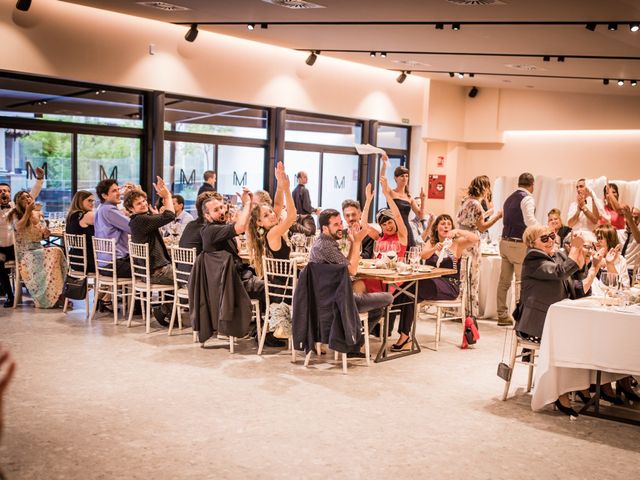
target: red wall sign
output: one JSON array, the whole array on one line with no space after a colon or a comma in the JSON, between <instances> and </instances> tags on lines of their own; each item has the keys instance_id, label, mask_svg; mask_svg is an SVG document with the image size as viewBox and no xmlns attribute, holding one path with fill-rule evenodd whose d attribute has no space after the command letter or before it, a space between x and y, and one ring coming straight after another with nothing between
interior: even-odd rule
<instances>
[{"instance_id":1,"label":"red wall sign","mask_svg":"<svg viewBox=\"0 0 640 480\"><path fill-rule=\"evenodd\" d=\"M428 199L444 199L445 195L446 175L429 175L428 186Z\"/></svg>"}]
</instances>

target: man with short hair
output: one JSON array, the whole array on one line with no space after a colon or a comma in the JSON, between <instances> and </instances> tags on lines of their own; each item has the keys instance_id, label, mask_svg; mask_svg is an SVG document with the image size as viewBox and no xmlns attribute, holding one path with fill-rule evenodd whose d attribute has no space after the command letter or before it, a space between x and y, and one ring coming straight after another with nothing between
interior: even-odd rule
<instances>
[{"instance_id":1,"label":"man with short hair","mask_svg":"<svg viewBox=\"0 0 640 480\"><path fill-rule=\"evenodd\" d=\"M361 223L362 219L362 212L360 204L357 200L348 199L342 202L342 209L344 217L348 227L351 228ZM362 241L360 254L361 258L368 259L373 258L373 249L375 240L378 236L378 232L367 223L366 234ZM345 228L343 236L348 234Z\"/></svg>"},{"instance_id":2,"label":"man with short hair","mask_svg":"<svg viewBox=\"0 0 640 480\"><path fill-rule=\"evenodd\" d=\"M505 200L503 210L503 231L499 246L500 254L502 259L500 276L497 289L497 303L498 325L503 326L513 325L513 319L508 311L507 296L515 272L516 301L519 300L522 265L527 252L527 247L522 238L526 227L537 224L535 217L535 202L532 194L534 189L534 176L529 173L524 173L519 176L518 183L518 189Z\"/></svg>"},{"instance_id":3,"label":"man with short hair","mask_svg":"<svg viewBox=\"0 0 640 480\"><path fill-rule=\"evenodd\" d=\"M14 299L13 292L9 276L9 271L5 267L5 262L15 260L11 222L6 217L13 207L11 200L11 186L4 182L0 184L0 286L5 296L4 308L9 308L13 305ZM35 200L39 194L42 188L45 172L43 168L37 167L35 171L36 180L30 192L31 197Z\"/></svg>"},{"instance_id":4,"label":"man with short hair","mask_svg":"<svg viewBox=\"0 0 640 480\"><path fill-rule=\"evenodd\" d=\"M202 205L207 199L216 197L217 193L215 192L205 192L197 196L195 205L197 214L197 219L187 224L184 229L180 238L179 245L182 248L195 248L197 256L202 250L202 244L201 229L206 223L204 216Z\"/></svg>"},{"instance_id":5,"label":"man with short hair","mask_svg":"<svg viewBox=\"0 0 640 480\"><path fill-rule=\"evenodd\" d=\"M94 222L95 236L99 238L115 239L116 255L116 271L119 278L131 278L131 269L129 259L128 236L131 232L129 225L129 218L118 209L121 197L121 192L116 180L109 178L100 181L96 187L96 193L101 203L96 212Z\"/></svg>"},{"instance_id":6,"label":"man with short hair","mask_svg":"<svg viewBox=\"0 0 640 480\"><path fill-rule=\"evenodd\" d=\"M203 193L208 191L212 192L216 191L214 187L216 182L217 177L215 172L211 170L208 170L203 173L203 179L204 181L198 191L198 196Z\"/></svg>"},{"instance_id":7,"label":"man with short hair","mask_svg":"<svg viewBox=\"0 0 640 480\"><path fill-rule=\"evenodd\" d=\"M166 225L162 229L163 236L167 236L172 234L181 235L188 224L194 220L193 216L184 208L184 198L180 195L173 195L172 198L173 209L175 213L175 217L172 222Z\"/></svg>"},{"instance_id":8,"label":"man with short hair","mask_svg":"<svg viewBox=\"0 0 640 480\"><path fill-rule=\"evenodd\" d=\"M350 227L349 238L351 242L349 254L346 258L340 250L337 240L343 239L344 231L342 220L338 211L333 209L324 209L319 216L319 222L321 233L312 246L309 257L309 263L320 263L346 265L351 276L356 275L360 259L361 243L368 232L357 223ZM386 292L364 293L354 293L354 298L359 312L370 312L370 320L379 319L383 308L389 306L393 301L393 294ZM372 322L369 326L371 331L376 325Z\"/></svg>"},{"instance_id":9,"label":"man with short hair","mask_svg":"<svg viewBox=\"0 0 640 480\"><path fill-rule=\"evenodd\" d=\"M161 177L157 177L157 183L153 184L157 194L163 199L164 211L156 214L150 212L146 193L141 190L132 189L125 194L123 205L131 215L129 223L131 231L131 242L148 244L149 266L151 276L150 279L152 284L173 285L173 273L171 260L161 235L160 230L163 226L173 221L175 217L174 205L171 199L171 193ZM153 309L154 316L161 326L168 327L170 323L165 320L171 314L171 307L167 304L163 304Z\"/></svg>"},{"instance_id":10,"label":"man with short hair","mask_svg":"<svg viewBox=\"0 0 640 480\"><path fill-rule=\"evenodd\" d=\"M302 233L308 236L315 236L316 228L315 221L312 216L313 213L319 214L321 209L312 207L309 191L306 187L308 180L307 172L301 171L296 174L298 183L292 192L294 203L298 216L295 224L289 229L293 232L298 233Z\"/></svg>"},{"instance_id":11,"label":"man with short hair","mask_svg":"<svg viewBox=\"0 0 640 480\"><path fill-rule=\"evenodd\" d=\"M568 219L567 224L575 231L585 230L592 231L597 225L602 212L604 212L604 205L594 195L592 190L586 186L586 180L582 178L576 182L576 201L572 202L568 211Z\"/></svg>"}]
</instances>

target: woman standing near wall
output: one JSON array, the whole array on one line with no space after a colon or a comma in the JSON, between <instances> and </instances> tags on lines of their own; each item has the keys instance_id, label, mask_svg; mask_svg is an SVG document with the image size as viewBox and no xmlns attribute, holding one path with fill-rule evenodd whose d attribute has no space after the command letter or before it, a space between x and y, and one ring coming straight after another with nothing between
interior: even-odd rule
<instances>
[{"instance_id":1,"label":"woman standing near wall","mask_svg":"<svg viewBox=\"0 0 640 480\"><path fill-rule=\"evenodd\" d=\"M482 201L486 201L491 195L491 186L489 178L485 175L473 178L467 190L467 196L463 201L457 216L457 221L460 229L474 232L479 238L481 233L486 231L502 217L502 211L500 210L491 218L485 221L485 211L482 206ZM467 310L466 315L477 315L479 311L478 299L479 287L479 272L480 250L479 245L477 244L467 249L465 255L470 256L469 269L469 273L461 271L461 278L468 278L468 285L470 289L470 295L471 301L467 303Z\"/></svg>"}]
</instances>

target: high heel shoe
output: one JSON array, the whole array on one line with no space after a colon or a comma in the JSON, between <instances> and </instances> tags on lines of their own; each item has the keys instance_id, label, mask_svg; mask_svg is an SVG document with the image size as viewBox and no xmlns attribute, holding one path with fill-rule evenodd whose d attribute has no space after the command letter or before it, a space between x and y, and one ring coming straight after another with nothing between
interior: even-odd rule
<instances>
[{"instance_id":1,"label":"high heel shoe","mask_svg":"<svg viewBox=\"0 0 640 480\"><path fill-rule=\"evenodd\" d=\"M573 408L569 407L567 407L561 404L559 399L557 399L554 403L554 405L559 411L568 416L577 418L579 415Z\"/></svg>"},{"instance_id":2,"label":"high heel shoe","mask_svg":"<svg viewBox=\"0 0 640 480\"><path fill-rule=\"evenodd\" d=\"M631 388L625 385L620 381L616 381L616 394L620 397L624 397L627 401L632 402L640 402L640 396L634 392Z\"/></svg>"},{"instance_id":3,"label":"high heel shoe","mask_svg":"<svg viewBox=\"0 0 640 480\"><path fill-rule=\"evenodd\" d=\"M618 396L612 396L606 393L601 390L600 394L600 398L612 404L617 406L624 405L624 401Z\"/></svg>"},{"instance_id":4,"label":"high heel shoe","mask_svg":"<svg viewBox=\"0 0 640 480\"><path fill-rule=\"evenodd\" d=\"M576 391L575 393L577 397L579 397L581 401L585 404L588 404L592 397L583 393L582 391Z\"/></svg>"},{"instance_id":5,"label":"high heel shoe","mask_svg":"<svg viewBox=\"0 0 640 480\"><path fill-rule=\"evenodd\" d=\"M391 351L394 352L399 352L405 349L405 347L409 346L410 348L411 337L407 337L402 343L397 343L392 345L391 347Z\"/></svg>"}]
</instances>

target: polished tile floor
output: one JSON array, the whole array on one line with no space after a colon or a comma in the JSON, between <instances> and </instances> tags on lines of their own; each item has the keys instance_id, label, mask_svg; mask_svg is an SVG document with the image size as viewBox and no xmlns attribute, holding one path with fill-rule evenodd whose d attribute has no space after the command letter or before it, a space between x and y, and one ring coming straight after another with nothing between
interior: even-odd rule
<instances>
[{"instance_id":1,"label":"polished tile floor","mask_svg":"<svg viewBox=\"0 0 640 480\"><path fill-rule=\"evenodd\" d=\"M19 366L6 398L4 434L0 448L0 464L8 479L144 479L209 478L213 479L294 478L464 478L468 479L531 478L636 478L640 461L640 428L584 417L573 422L551 410L533 414L523 389L526 379L524 366L517 370L513 386L514 397L503 403L499 399L504 384L495 374L501 354L505 331L490 323L481 323L481 340L474 350L459 350L461 324L445 323L440 351L423 350L421 354L373 366L353 365L346 376L329 360L314 361L309 369L290 363L288 354L271 349L260 359L252 342L241 340L232 356L224 344L204 349L192 343L190 330L170 338L161 329L145 335L143 327L114 326L106 316L86 324L80 303L70 315L24 307L15 311L0 310L0 339L12 352ZM421 320L418 333L424 344L432 341L433 321Z\"/></svg>"}]
</instances>

